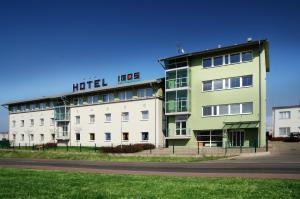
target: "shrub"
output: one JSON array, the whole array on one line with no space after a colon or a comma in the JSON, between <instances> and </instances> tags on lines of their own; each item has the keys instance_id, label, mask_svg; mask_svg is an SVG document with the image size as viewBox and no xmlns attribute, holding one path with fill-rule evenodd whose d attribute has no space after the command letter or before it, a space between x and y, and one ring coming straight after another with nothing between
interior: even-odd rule
<instances>
[{"instance_id":1,"label":"shrub","mask_svg":"<svg viewBox=\"0 0 300 199\"><path fill-rule=\"evenodd\" d=\"M3 148L10 148L11 146L10 142L8 141L10 140L0 140L0 147Z\"/></svg>"},{"instance_id":2,"label":"shrub","mask_svg":"<svg viewBox=\"0 0 300 199\"><path fill-rule=\"evenodd\" d=\"M56 148L57 147L57 143L46 143L45 146L45 148Z\"/></svg>"},{"instance_id":3,"label":"shrub","mask_svg":"<svg viewBox=\"0 0 300 199\"><path fill-rule=\"evenodd\" d=\"M145 150L153 149L156 147L152 144L135 144L131 145L119 145L115 147L100 147L100 150L104 153L134 153L139 152Z\"/></svg>"}]
</instances>

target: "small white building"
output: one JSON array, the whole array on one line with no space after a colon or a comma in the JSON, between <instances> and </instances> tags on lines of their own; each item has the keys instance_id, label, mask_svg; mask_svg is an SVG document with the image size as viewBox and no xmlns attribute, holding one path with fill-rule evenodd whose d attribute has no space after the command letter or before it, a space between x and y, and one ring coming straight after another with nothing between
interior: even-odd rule
<instances>
[{"instance_id":1,"label":"small white building","mask_svg":"<svg viewBox=\"0 0 300 199\"><path fill-rule=\"evenodd\" d=\"M291 133L296 132L300 132L300 105L297 105L293 106L289 106L273 107L272 110L272 115L273 133L273 137L288 137Z\"/></svg>"},{"instance_id":2,"label":"small white building","mask_svg":"<svg viewBox=\"0 0 300 199\"><path fill-rule=\"evenodd\" d=\"M0 141L4 139L8 140L8 132L0 132Z\"/></svg>"}]
</instances>

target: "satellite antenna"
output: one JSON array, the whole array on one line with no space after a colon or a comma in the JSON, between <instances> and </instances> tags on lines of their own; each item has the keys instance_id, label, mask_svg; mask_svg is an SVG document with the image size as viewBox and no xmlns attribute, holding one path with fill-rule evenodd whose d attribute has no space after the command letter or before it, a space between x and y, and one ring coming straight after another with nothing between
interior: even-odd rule
<instances>
[{"instance_id":1,"label":"satellite antenna","mask_svg":"<svg viewBox=\"0 0 300 199\"><path fill-rule=\"evenodd\" d=\"M177 43L176 45L177 49L177 53L180 54L184 54L185 52L185 51L182 47L180 43Z\"/></svg>"}]
</instances>

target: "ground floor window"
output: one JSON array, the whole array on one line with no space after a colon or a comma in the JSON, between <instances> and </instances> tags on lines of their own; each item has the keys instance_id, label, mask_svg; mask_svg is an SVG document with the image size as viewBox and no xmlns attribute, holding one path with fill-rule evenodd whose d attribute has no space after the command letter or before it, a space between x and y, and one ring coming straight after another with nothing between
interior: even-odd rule
<instances>
[{"instance_id":1,"label":"ground floor window","mask_svg":"<svg viewBox=\"0 0 300 199\"><path fill-rule=\"evenodd\" d=\"M230 131L228 132L228 136L229 146L232 147L244 146L245 134L245 132L241 130L238 130L234 131Z\"/></svg>"},{"instance_id":2,"label":"ground floor window","mask_svg":"<svg viewBox=\"0 0 300 199\"><path fill-rule=\"evenodd\" d=\"M52 141L55 140L55 134L51 134L51 137Z\"/></svg>"},{"instance_id":3,"label":"ground floor window","mask_svg":"<svg viewBox=\"0 0 300 199\"><path fill-rule=\"evenodd\" d=\"M187 129L186 120L186 116L176 116L176 118L174 119L176 119L175 123L176 127L176 135L187 135Z\"/></svg>"},{"instance_id":4,"label":"ground floor window","mask_svg":"<svg viewBox=\"0 0 300 199\"><path fill-rule=\"evenodd\" d=\"M80 133L76 133L76 141L80 141Z\"/></svg>"},{"instance_id":5,"label":"ground floor window","mask_svg":"<svg viewBox=\"0 0 300 199\"><path fill-rule=\"evenodd\" d=\"M129 133L128 132L124 132L123 134L122 132L122 137L123 141L129 141Z\"/></svg>"},{"instance_id":6,"label":"ground floor window","mask_svg":"<svg viewBox=\"0 0 300 199\"><path fill-rule=\"evenodd\" d=\"M142 132L141 135L142 137L142 141L148 141L149 139L149 133L147 132Z\"/></svg>"},{"instance_id":7,"label":"ground floor window","mask_svg":"<svg viewBox=\"0 0 300 199\"><path fill-rule=\"evenodd\" d=\"M95 134L94 133L90 133L90 141L94 141L95 139Z\"/></svg>"},{"instance_id":8,"label":"ground floor window","mask_svg":"<svg viewBox=\"0 0 300 199\"><path fill-rule=\"evenodd\" d=\"M111 133L110 132L106 132L105 135L105 141L111 141Z\"/></svg>"},{"instance_id":9,"label":"ground floor window","mask_svg":"<svg viewBox=\"0 0 300 199\"><path fill-rule=\"evenodd\" d=\"M43 141L44 141L44 134L40 134L40 140Z\"/></svg>"},{"instance_id":10,"label":"ground floor window","mask_svg":"<svg viewBox=\"0 0 300 199\"><path fill-rule=\"evenodd\" d=\"M203 146L208 147L222 147L223 139L223 130L208 130L206 131L202 131L197 134L197 140L198 142L203 144Z\"/></svg>"},{"instance_id":11,"label":"ground floor window","mask_svg":"<svg viewBox=\"0 0 300 199\"><path fill-rule=\"evenodd\" d=\"M24 134L21 134L21 141L24 141Z\"/></svg>"},{"instance_id":12,"label":"ground floor window","mask_svg":"<svg viewBox=\"0 0 300 199\"><path fill-rule=\"evenodd\" d=\"M286 136L290 134L290 127L281 127L283 128L279 128L279 135L282 136Z\"/></svg>"},{"instance_id":13,"label":"ground floor window","mask_svg":"<svg viewBox=\"0 0 300 199\"><path fill-rule=\"evenodd\" d=\"M34 139L34 135L32 134L30 134L30 141L33 141Z\"/></svg>"}]
</instances>

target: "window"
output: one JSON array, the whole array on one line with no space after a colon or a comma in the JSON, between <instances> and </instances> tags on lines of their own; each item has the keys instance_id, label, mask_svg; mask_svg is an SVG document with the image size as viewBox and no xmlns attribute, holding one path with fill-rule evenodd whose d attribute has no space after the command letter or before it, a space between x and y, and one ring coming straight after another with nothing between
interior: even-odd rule
<instances>
[{"instance_id":1,"label":"window","mask_svg":"<svg viewBox=\"0 0 300 199\"><path fill-rule=\"evenodd\" d=\"M123 131L122 136L123 141L129 141L129 133L128 132L124 132Z\"/></svg>"},{"instance_id":2,"label":"window","mask_svg":"<svg viewBox=\"0 0 300 199\"><path fill-rule=\"evenodd\" d=\"M203 84L203 91L211 91L212 89L212 81L204 81Z\"/></svg>"},{"instance_id":3,"label":"window","mask_svg":"<svg viewBox=\"0 0 300 199\"><path fill-rule=\"evenodd\" d=\"M242 55L242 61L244 62L253 60L252 59L252 52L250 51L246 52L243 52Z\"/></svg>"},{"instance_id":4,"label":"window","mask_svg":"<svg viewBox=\"0 0 300 199\"><path fill-rule=\"evenodd\" d=\"M26 105L22 105L21 107L21 111L26 111Z\"/></svg>"},{"instance_id":5,"label":"window","mask_svg":"<svg viewBox=\"0 0 300 199\"><path fill-rule=\"evenodd\" d=\"M229 62L228 55L225 55L224 58L225 63L223 64L228 64Z\"/></svg>"},{"instance_id":6,"label":"window","mask_svg":"<svg viewBox=\"0 0 300 199\"><path fill-rule=\"evenodd\" d=\"M217 110L217 106L212 106L213 111L213 115L218 115Z\"/></svg>"},{"instance_id":7,"label":"window","mask_svg":"<svg viewBox=\"0 0 300 199\"><path fill-rule=\"evenodd\" d=\"M253 111L253 103L251 102L252 103L248 102L250 103L243 103L242 106L242 113L252 113Z\"/></svg>"},{"instance_id":8,"label":"window","mask_svg":"<svg viewBox=\"0 0 300 199\"><path fill-rule=\"evenodd\" d=\"M112 117L111 119L111 113L106 113L105 116L105 122L111 122Z\"/></svg>"},{"instance_id":9,"label":"window","mask_svg":"<svg viewBox=\"0 0 300 199\"><path fill-rule=\"evenodd\" d=\"M248 76L243 76L242 79L242 83L243 85L241 86L252 86L252 76L250 75Z\"/></svg>"},{"instance_id":10,"label":"window","mask_svg":"<svg viewBox=\"0 0 300 199\"><path fill-rule=\"evenodd\" d=\"M203 59L203 67L206 68L213 66L212 65L212 59L210 58L207 58Z\"/></svg>"},{"instance_id":11,"label":"window","mask_svg":"<svg viewBox=\"0 0 300 199\"><path fill-rule=\"evenodd\" d=\"M151 88L146 88L146 96L148 97L152 97L153 95L153 89Z\"/></svg>"},{"instance_id":12,"label":"window","mask_svg":"<svg viewBox=\"0 0 300 199\"><path fill-rule=\"evenodd\" d=\"M53 134L55 133L51 134L51 139L52 141L55 140L55 134Z\"/></svg>"},{"instance_id":13,"label":"window","mask_svg":"<svg viewBox=\"0 0 300 199\"><path fill-rule=\"evenodd\" d=\"M228 106L229 105L220 105L219 108L219 115L227 115L229 113Z\"/></svg>"},{"instance_id":14,"label":"window","mask_svg":"<svg viewBox=\"0 0 300 199\"><path fill-rule=\"evenodd\" d=\"M79 97L81 98L78 98L78 103L79 105L83 105L84 100L83 97Z\"/></svg>"},{"instance_id":15,"label":"window","mask_svg":"<svg viewBox=\"0 0 300 199\"><path fill-rule=\"evenodd\" d=\"M14 119L12 122L12 127L15 127L16 125L16 121Z\"/></svg>"},{"instance_id":16,"label":"window","mask_svg":"<svg viewBox=\"0 0 300 199\"><path fill-rule=\"evenodd\" d=\"M30 110L35 110L36 106L35 104L30 104Z\"/></svg>"},{"instance_id":17,"label":"window","mask_svg":"<svg viewBox=\"0 0 300 199\"><path fill-rule=\"evenodd\" d=\"M231 104L230 107L230 114L240 114L240 104Z\"/></svg>"},{"instance_id":18,"label":"window","mask_svg":"<svg viewBox=\"0 0 300 199\"><path fill-rule=\"evenodd\" d=\"M122 115L122 121L128 121L129 119L129 113L127 112L123 112Z\"/></svg>"},{"instance_id":19,"label":"window","mask_svg":"<svg viewBox=\"0 0 300 199\"><path fill-rule=\"evenodd\" d=\"M223 56L217 56L219 57L214 57L214 66L218 66L223 64Z\"/></svg>"},{"instance_id":20,"label":"window","mask_svg":"<svg viewBox=\"0 0 300 199\"><path fill-rule=\"evenodd\" d=\"M239 63L240 61L240 53L234 53L236 54L231 54L230 57L230 63Z\"/></svg>"},{"instance_id":21,"label":"window","mask_svg":"<svg viewBox=\"0 0 300 199\"><path fill-rule=\"evenodd\" d=\"M114 94L112 93L108 94L103 95L103 102L110 102L114 100Z\"/></svg>"},{"instance_id":22,"label":"window","mask_svg":"<svg viewBox=\"0 0 300 199\"><path fill-rule=\"evenodd\" d=\"M12 112L17 112L17 109L19 109L15 106L12 107Z\"/></svg>"},{"instance_id":23,"label":"window","mask_svg":"<svg viewBox=\"0 0 300 199\"><path fill-rule=\"evenodd\" d=\"M34 141L34 135L32 134L30 134L30 141Z\"/></svg>"},{"instance_id":24,"label":"window","mask_svg":"<svg viewBox=\"0 0 300 199\"><path fill-rule=\"evenodd\" d=\"M95 115L90 115L90 124L94 124L95 122Z\"/></svg>"},{"instance_id":25,"label":"window","mask_svg":"<svg viewBox=\"0 0 300 199\"><path fill-rule=\"evenodd\" d=\"M203 116L211 116L212 114L212 110L211 106L206 106L204 107L203 108Z\"/></svg>"},{"instance_id":26,"label":"window","mask_svg":"<svg viewBox=\"0 0 300 199\"><path fill-rule=\"evenodd\" d=\"M40 134L40 141L44 141L44 134Z\"/></svg>"},{"instance_id":27,"label":"window","mask_svg":"<svg viewBox=\"0 0 300 199\"><path fill-rule=\"evenodd\" d=\"M143 98L146 97L145 89L139 89L137 93L137 94L139 98Z\"/></svg>"},{"instance_id":28,"label":"window","mask_svg":"<svg viewBox=\"0 0 300 199\"><path fill-rule=\"evenodd\" d=\"M21 120L21 127L24 127L25 123L24 120Z\"/></svg>"},{"instance_id":29,"label":"window","mask_svg":"<svg viewBox=\"0 0 300 199\"><path fill-rule=\"evenodd\" d=\"M75 123L78 124L80 124L80 116L76 116L75 119L76 119Z\"/></svg>"},{"instance_id":30,"label":"window","mask_svg":"<svg viewBox=\"0 0 300 199\"><path fill-rule=\"evenodd\" d=\"M13 140L16 140L16 134L13 134Z\"/></svg>"},{"instance_id":31,"label":"window","mask_svg":"<svg viewBox=\"0 0 300 199\"><path fill-rule=\"evenodd\" d=\"M42 117L40 120L40 126L44 126L44 119Z\"/></svg>"},{"instance_id":32,"label":"window","mask_svg":"<svg viewBox=\"0 0 300 199\"><path fill-rule=\"evenodd\" d=\"M74 105L78 105L79 104L79 100L80 99L77 98L73 99L73 103Z\"/></svg>"},{"instance_id":33,"label":"window","mask_svg":"<svg viewBox=\"0 0 300 199\"><path fill-rule=\"evenodd\" d=\"M176 130L176 135L185 135L187 134L186 119L187 118L181 118L179 115L178 118L177 116L175 120Z\"/></svg>"},{"instance_id":34,"label":"window","mask_svg":"<svg viewBox=\"0 0 300 199\"><path fill-rule=\"evenodd\" d=\"M76 141L80 141L80 133L76 133Z\"/></svg>"},{"instance_id":35,"label":"window","mask_svg":"<svg viewBox=\"0 0 300 199\"><path fill-rule=\"evenodd\" d=\"M119 92L118 96L119 94L119 100L122 100L120 101L125 100L126 100L126 93L124 90L123 92Z\"/></svg>"},{"instance_id":36,"label":"window","mask_svg":"<svg viewBox=\"0 0 300 199\"><path fill-rule=\"evenodd\" d=\"M50 125L53 126L54 126L55 121L54 118L50 118Z\"/></svg>"},{"instance_id":37,"label":"window","mask_svg":"<svg viewBox=\"0 0 300 199\"><path fill-rule=\"evenodd\" d=\"M230 78L230 86L231 88L235 88L240 87L240 77L233 77L235 78Z\"/></svg>"},{"instance_id":38,"label":"window","mask_svg":"<svg viewBox=\"0 0 300 199\"><path fill-rule=\"evenodd\" d=\"M130 90L131 91L126 91L126 98L127 100L132 99L133 95L132 91Z\"/></svg>"},{"instance_id":39,"label":"window","mask_svg":"<svg viewBox=\"0 0 300 199\"><path fill-rule=\"evenodd\" d=\"M34 125L34 119L30 119L30 126L33 127Z\"/></svg>"},{"instance_id":40,"label":"window","mask_svg":"<svg viewBox=\"0 0 300 199\"><path fill-rule=\"evenodd\" d=\"M141 111L142 116L142 120L148 120L149 118L149 111Z\"/></svg>"},{"instance_id":41,"label":"window","mask_svg":"<svg viewBox=\"0 0 300 199\"><path fill-rule=\"evenodd\" d=\"M44 110L45 108L46 110L46 103L40 103L40 109Z\"/></svg>"},{"instance_id":42,"label":"window","mask_svg":"<svg viewBox=\"0 0 300 199\"><path fill-rule=\"evenodd\" d=\"M281 112L280 113L280 119L290 119L291 118L291 114L290 111L283 111Z\"/></svg>"},{"instance_id":43,"label":"window","mask_svg":"<svg viewBox=\"0 0 300 199\"><path fill-rule=\"evenodd\" d=\"M95 139L95 134L94 133L90 133L90 141L94 141Z\"/></svg>"},{"instance_id":44,"label":"window","mask_svg":"<svg viewBox=\"0 0 300 199\"><path fill-rule=\"evenodd\" d=\"M88 96L87 101L88 104L93 104L98 103L99 99L99 97L97 96Z\"/></svg>"},{"instance_id":45,"label":"window","mask_svg":"<svg viewBox=\"0 0 300 199\"><path fill-rule=\"evenodd\" d=\"M147 132L142 132L141 135L141 140L144 141L148 141L149 139L149 133Z\"/></svg>"},{"instance_id":46,"label":"window","mask_svg":"<svg viewBox=\"0 0 300 199\"><path fill-rule=\"evenodd\" d=\"M25 138L24 134L21 134L21 141L24 141L24 136Z\"/></svg>"},{"instance_id":47,"label":"window","mask_svg":"<svg viewBox=\"0 0 300 199\"><path fill-rule=\"evenodd\" d=\"M279 135L282 136L288 136L290 133L290 127L282 127L284 128L279 128Z\"/></svg>"},{"instance_id":48,"label":"window","mask_svg":"<svg viewBox=\"0 0 300 199\"><path fill-rule=\"evenodd\" d=\"M214 90L219 90L223 89L223 80L214 80Z\"/></svg>"},{"instance_id":49,"label":"window","mask_svg":"<svg viewBox=\"0 0 300 199\"><path fill-rule=\"evenodd\" d=\"M54 103L55 102L51 101L49 103L49 108L53 108L54 107Z\"/></svg>"},{"instance_id":50,"label":"window","mask_svg":"<svg viewBox=\"0 0 300 199\"><path fill-rule=\"evenodd\" d=\"M106 132L105 135L105 141L111 141L111 133L110 132Z\"/></svg>"},{"instance_id":51,"label":"window","mask_svg":"<svg viewBox=\"0 0 300 199\"><path fill-rule=\"evenodd\" d=\"M222 130L213 130L209 131L202 131L197 134L197 141L204 144L203 145L203 146L208 147L222 147L222 143L223 135Z\"/></svg>"}]
</instances>

